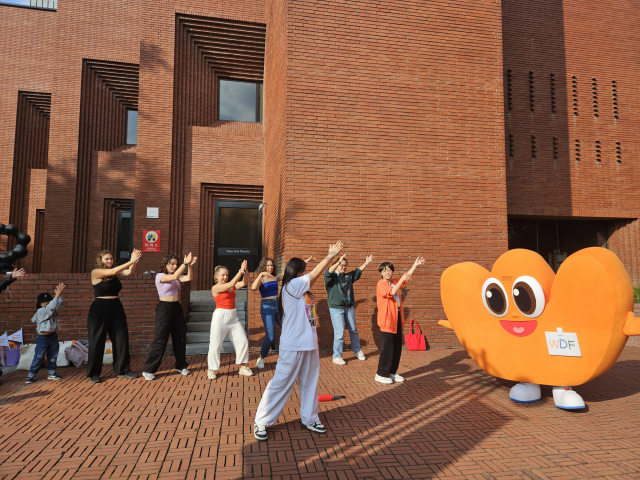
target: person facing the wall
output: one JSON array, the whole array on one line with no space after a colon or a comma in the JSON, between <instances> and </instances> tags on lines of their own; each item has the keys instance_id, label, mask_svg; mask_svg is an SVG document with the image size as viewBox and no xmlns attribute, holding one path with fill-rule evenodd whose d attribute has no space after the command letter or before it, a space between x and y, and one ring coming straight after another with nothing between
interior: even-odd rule
<instances>
[{"instance_id":1,"label":"person facing the wall","mask_svg":"<svg viewBox=\"0 0 640 480\"><path fill-rule=\"evenodd\" d=\"M48 380L61 380L61 378L57 373L57 359L59 351L59 343L57 334L58 324L58 316L63 304L64 300L61 294L65 287L64 283L61 283L54 288L54 298L48 292L42 293L37 297L37 303L36 312L32 317L31 321L36 324L37 334L35 350L33 360L25 383L29 384L33 383L46 355L47 359Z\"/></svg>"},{"instance_id":2,"label":"person facing the wall","mask_svg":"<svg viewBox=\"0 0 640 480\"><path fill-rule=\"evenodd\" d=\"M249 343L244 329L240 323L237 314L235 300L236 294L235 290L243 288L247 283L240 280L247 271L247 261L245 260L237 274L229 281L229 270L223 266L216 266L214 272L214 285L211 290L216 306L212 318L208 356L208 366L207 377L214 380L220 367L220 355L223 342L228 333L234 347L236 358L236 364L241 365L238 374L245 376L252 376L254 372L247 366L249 359Z\"/></svg>"},{"instance_id":3,"label":"person facing the wall","mask_svg":"<svg viewBox=\"0 0 640 480\"><path fill-rule=\"evenodd\" d=\"M409 271L404 274L400 279L393 279L394 265L390 262L383 262L379 267L379 272L382 278L378 281L376 294L378 311L377 322L381 332L381 350L377 372L374 381L385 384L390 384L394 382L403 382L404 378L397 373L401 357L403 336L402 331L404 324L404 316L399 290L410 280L413 273L417 267L425 262L424 258L418 257Z\"/></svg>"},{"instance_id":4,"label":"person facing the wall","mask_svg":"<svg viewBox=\"0 0 640 480\"><path fill-rule=\"evenodd\" d=\"M186 358L186 324L182 307L179 301L179 289L182 283L192 281L193 267L197 260L190 252L185 256L182 264L178 266L178 257L174 255L168 255L163 258L160 267L160 271L155 278L155 282L159 298L159 302L156 308L155 325L155 337L151 347L149 355L142 372L145 379L149 381L155 379L155 374L158 370L165 352L169 336L171 336L175 360L175 368L182 375L189 375L188 364ZM186 274L183 273L188 269Z\"/></svg>"},{"instance_id":5,"label":"person facing the wall","mask_svg":"<svg viewBox=\"0 0 640 480\"><path fill-rule=\"evenodd\" d=\"M317 318L314 299L309 290L333 258L342 250L343 245L340 241L330 246L327 256L310 273L305 275L306 262L296 256L288 261L283 277L281 292L278 300L283 323L280 341L280 353L276 366L275 375L266 388L257 410L254 425L254 437L260 441L267 441L266 427L276 423L297 380L301 399L300 413L303 427L317 433L325 433L326 429L322 424L318 415L318 383L320 367L317 332Z\"/></svg>"},{"instance_id":6,"label":"person facing the wall","mask_svg":"<svg viewBox=\"0 0 640 480\"><path fill-rule=\"evenodd\" d=\"M112 253L106 250L100 251L96 258L96 267L91 273L91 281L93 286L95 298L90 307L87 320L89 343L89 353L87 367L87 375L92 383L100 382L106 338L108 334L113 346L113 370L119 378L137 378L137 374L130 370L129 335L126 316L124 309L118 295L122 287L120 278L128 276L135 272L136 266L141 257L141 251L134 249L131 255L131 260L122 265L113 267L114 261Z\"/></svg>"},{"instance_id":7,"label":"person facing the wall","mask_svg":"<svg viewBox=\"0 0 640 480\"><path fill-rule=\"evenodd\" d=\"M348 262L344 253L336 263L324 272L325 287L328 294L328 304L334 332L333 353L333 363L344 366L346 362L342 359L345 325L349 333L352 351L360 361L365 361L366 357L361 349L359 336L356 325L354 301L353 283L360 279L364 270L373 259L372 255L367 256L364 264L351 272L347 272Z\"/></svg>"}]
</instances>

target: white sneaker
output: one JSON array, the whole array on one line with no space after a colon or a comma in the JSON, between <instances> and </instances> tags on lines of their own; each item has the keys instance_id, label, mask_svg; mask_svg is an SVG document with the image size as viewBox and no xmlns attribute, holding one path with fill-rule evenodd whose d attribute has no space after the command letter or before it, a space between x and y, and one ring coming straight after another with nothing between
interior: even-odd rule
<instances>
[{"instance_id":1,"label":"white sneaker","mask_svg":"<svg viewBox=\"0 0 640 480\"><path fill-rule=\"evenodd\" d=\"M214 370L208 369L207 372L207 378L211 380L214 379L216 379L216 374Z\"/></svg>"},{"instance_id":2,"label":"white sneaker","mask_svg":"<svg viewBox=\"0 0 640 480\"><path fill-rule=\"evenodd\" d=\"M253 376L253 372L252 371L249 367L245 366L241 366L239 369L239 375L246 376Z\"/></svg>"},{"instance_id":3,"label":"white sneaker","mask_svg":"<svg viewBox=\"0 0 640 480\"><path fill-rule=\"evenodd\" d=\"M380 383L387 384L392 384L393 382L394 381L390 378L386 377L382 377L377 374L375 376L375 381Z\"/></svg>"},{"instance_id":4,"label":"white sneaker","mask_svg":"<svg viewBox=\"0 0 640 480\"><path fill-rule=\"evenodd\" d=\"M571 387L553 387L552 391L555 404L556 407L569 410L576 409L580 409L585 408L584 402L580 395L573 391Z\"/></svg>"},{"instance_id":5,"label":"white sneaker","mask_svg":"<svg viewBox=\"0 0 640 480\"><path fill-rule=\"evenodd\" d=\"M361 351L360 350L356 356L357 359L361 361L365 361L366 359L366 358L363 352Z\"/></svg>"},{"instance_id":6,"label":"white sneaker","mask_svg":"<svg viewBox=\"0 0 640 480\"><path fill-rule=\"evenodd\" d=\"M541 399L541 390L539 384L529 383L518 383L511 388L510 393L510 399L516 402L523 403L528 403L537 401Z\"/></svg>"},{"instance_id":7,"label":"white sneaker","mask_svg":"<svg viewBox=\"0 0 640 480\"><path fill-rule=\"evenodd\" d=\"M266 428L264 425L260 425L254 424L254 437L259 441L266 441L267 439L267 435Z\"/></svg>"},{"instance_id":8,"label":"white sneaker","mask_svg":"<svg viewBox=\"0 0 640 480\"><path fill-rule=\"evenodd\" d=\"M176 371L184 376L186 376L190 374L190 372L189 370L185 368L186 369L179 370L181 369L177 369Z\"/></svg>"},{"instance_id":9,"label":"white sneaker","mask_svg":"<svg viewBox=\"0 0 640 480\"><path fill-rule=\"evenodd\" d=\"M260 357L259 357L256 363L258 369L264 369L264 359Z\"/></svg>"},{"instance_id":10,"label":"white sneaker","mask_svg":"<svg viewBox=\"0 0 640 480\"><path fill-rule=\"evenodd\" d=\"M390 378L395 382L404 382L405 380L403 377L398 374L390 374Z\"/></svg>"},{"instance_id":11,"label":"white sneaker","mask_svg":"<svg viewBox=\"0 0 640 480\"><path fill-rule=\"evenodd\" d=\"M316 433L326 433L326 429L319 421L317 422L312 423L314 424L307 425L303 424L303 426L307 429Z\"/></svg>"},{"instance_id":12,"label":"white sneaker","mask_svg":"<svg viewBox=\"0 0 640 480\"><path fill-rule=\"evenodd\" d=\"M333 357L333 363L339 365L346 365L346 362L340 357Z\"/></svg>"},{"instance_id":13,"label":"white sneaker","mask_svg":"<svg viewBox=\"0 0 640 480\"><path fill-rule=\"evenodd\" d=\"M143 372L142 375L143 373L144 378L148 381L154 380L155 379L155 375L152 373Z\"/></svg>"}]
</instances>

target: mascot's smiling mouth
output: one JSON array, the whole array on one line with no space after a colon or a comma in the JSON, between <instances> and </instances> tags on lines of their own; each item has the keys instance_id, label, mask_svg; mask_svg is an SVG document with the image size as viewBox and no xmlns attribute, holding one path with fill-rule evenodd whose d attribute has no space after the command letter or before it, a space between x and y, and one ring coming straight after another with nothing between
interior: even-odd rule
<instances>
[{"instance_id":1,"label":"mascot's smiling mouth","mask_svg":"<svg viewBox=\"0 0 640 480\"><path fill-rule=\"evenodd\" d=\"M500 323L503 328L509 333L517 337L525 337L533 333L537 327L537 321L534 320L530 321L513 321L501 320Z\"/></svg>"}]
</instances>

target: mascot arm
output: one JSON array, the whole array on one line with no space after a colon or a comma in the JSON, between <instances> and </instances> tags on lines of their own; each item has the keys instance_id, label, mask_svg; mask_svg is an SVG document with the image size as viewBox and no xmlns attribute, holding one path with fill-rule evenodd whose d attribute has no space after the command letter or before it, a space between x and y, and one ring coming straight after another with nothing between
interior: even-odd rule
<instances>
[{"instance_id":1,"label":"mascot arm","mask_svg":"<svg viewBox=\"0 0 640 480\"><path fill-rule=\"evenodd\" d=\"M453 329L453 328L448 320L441 320L437 323L440 325L444 327L449 329Z\"/></svg>"},{"instance_id":2,"label":"mascot arm","mask_svg":"<svg viewBox=\"0 0 640 480\"><path fill-rule=\"evenodd\" d=\"M623 335L629 336L640 335L640 317L635 317L633 312L627 312L627 317L623 327Z\"/></svg>"}]
</instances>

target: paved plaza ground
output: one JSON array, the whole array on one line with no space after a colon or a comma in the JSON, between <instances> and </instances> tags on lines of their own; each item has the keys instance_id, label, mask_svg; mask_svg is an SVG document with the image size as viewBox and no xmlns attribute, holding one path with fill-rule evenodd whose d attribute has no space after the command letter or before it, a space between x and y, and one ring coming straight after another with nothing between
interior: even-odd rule
<instances>
[{"instance_id":1,"label":"paved plaza ground","mask_svg":"<svg viewBox=\"0 0 640 480\"><path fill-rule=\"evenodd\" d=\"M92 479L105 478L238 479L242 478L291 479L494 478L640 478L640 348L627 346L615 367L599 378L577 389L589 406L585 412L567 412L554 407L549 386L544 388L542 401L528 405L516 404L507 398L512 382L501 381L482 372L463 350L440 349L427 352L404 352L400 372L408 381L387 387L373 382L378 356L370 353L365 363L345 354L346 367L333 365L329 351L322 354L320 392L347 395L347 400L321 404L321 418L329 433L321 436L301 429L298 413L298 396L295 390L278 424L269 429L269 442L259 443L252 436L252 420L262 392L273 374L276 356L271 356L265 370L251 378L239 377L230 355L223 357L223 374L213 382L206 379L206 357L191 357L192 375L185 377L170 371L172 357L165 360L157 381L116 379L107 365L102 383L93 386L84 378L84 369L61 368L62 382L45 381L42 370L33 386L23 384L27 372L16 372L4 377L0 389L0 479ZM140 372L144 359L136 358L132 368Z\"/></svg>"}]
</instances>

